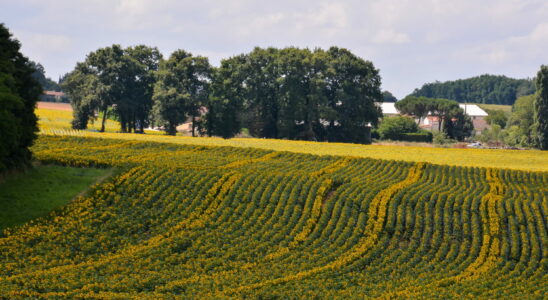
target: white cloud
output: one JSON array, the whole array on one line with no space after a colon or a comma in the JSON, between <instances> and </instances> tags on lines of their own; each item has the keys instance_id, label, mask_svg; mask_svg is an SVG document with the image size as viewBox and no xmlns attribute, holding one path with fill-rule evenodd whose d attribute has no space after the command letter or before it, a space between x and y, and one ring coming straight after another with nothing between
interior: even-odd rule
<instances>
[{"instance_id":1,"label":"white cloud","mask_svg":"<svg viewBox=\"0 0 548 300\"><path fill-rule=\"evenodd\" d=\"M349 22L344 5L341 3L329 3L323 2L317 9L311 10L304 13L296 13L296 27L301 30L305 29L323 27L330 27L335 30L340 30L346 28Z\"/></svg>"},{"instance_id":2,"label":"white cloud","mask_svg":"<svg viewBox=\"0 0 548 300\"><path fill-rule=\"evenodd\" d=\"M532 76L540 64L546 63L545 50L548 46L548 0L462 0L456 1L434 0L324 0L317 1L297 0L260 1L250 0L223 1L219 0L103 0L85 1L63 0L42 1L36 0L1 0L0 18L22 42L24 53L42 63L49 75L55 78L73 68L77 60L82 60L89 51L116 43L126 46L141 43L159 47L167 57L174 49L181 48L208 55L214 64L224 57L249 51L255 46L273 46L326 47L335 45L348 48L359 56L372 61L381 71L384 87L401 97L428 81L453 79L485 73L494 73L517 77Z\"/></svg>"},{"instance_id":3,"label":"white cloud","mask_svg":"<svg viewBox=\"0 0 548 300\"><path fill-rule=\"evenodd\" d=\"M24 31L14 31L13 34L21 43L23 53L31 58L31 59L40 61L47 60L50 56L61 55L72 50L73 42L71 38L65 35L55 34L31 33Z\"/></svg>"},{"instance_id":4,"label":"white cloud","mask_svg":"<svg viewBox=\"0 0 548 300\"><path fill-rule=\"evenodd\" d=\"M407 34L388 29L387 31L383 29L376 33L373 38L372 41L379 44L401 44L409 42L410 40Z\"/></svg>"}]
</instances>

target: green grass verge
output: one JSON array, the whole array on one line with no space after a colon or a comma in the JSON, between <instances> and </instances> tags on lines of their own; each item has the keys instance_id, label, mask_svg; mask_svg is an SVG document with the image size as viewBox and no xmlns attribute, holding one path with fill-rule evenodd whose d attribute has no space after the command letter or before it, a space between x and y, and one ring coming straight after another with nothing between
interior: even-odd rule
<instances>
[{"instance_id":1,"label":"green grass verge","mask_svg":"<svg viewBox=\"0 0 548 300\"><path fill-rule=\"evenodd\" d=\"M7 176L0 184L0 233L6 228L21 225L33 219L45 216L51 211L70 202L75 196L84 191L95 182L111 174L113 170L105 169L83 168L78 168L49 165L40 165L28 171Z\"/></svg>"}]
</instances>

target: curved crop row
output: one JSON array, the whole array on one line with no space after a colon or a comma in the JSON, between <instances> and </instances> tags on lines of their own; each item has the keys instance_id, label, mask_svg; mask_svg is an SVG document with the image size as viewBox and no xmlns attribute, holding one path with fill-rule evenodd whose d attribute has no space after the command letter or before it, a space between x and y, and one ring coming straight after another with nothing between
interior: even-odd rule
<instances>
[{"instance_id":1,"label":"curved crop row","mask_svg":"<svg viewBox=\"0 0 548 300\"><path fill-rule=\"evenodd\" d=\"M548 291L548 173L447 166L350 157L319 156L248 148L213 147L60 136L42 136L34 148L36 156L45 162L75 166L117 166L120 174L99 185L61 210L18 228L7 229L0 239L0 296L8 298L222 298L229 297L340 298L472 298L542 298Z\"/></svg>"}]
</instances>

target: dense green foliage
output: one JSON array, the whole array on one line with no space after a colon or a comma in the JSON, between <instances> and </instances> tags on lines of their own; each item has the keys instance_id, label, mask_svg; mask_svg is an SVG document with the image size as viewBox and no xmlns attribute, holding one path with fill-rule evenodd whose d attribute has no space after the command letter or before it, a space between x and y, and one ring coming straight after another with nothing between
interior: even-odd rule
<instances>
[{"instance_id":1,"label":"dense green foliage","mask_svg":"<svg viewBox=\"0 0 548 300\"><path fill-rule=\"evenodd\" d=\"M513 147L537 147L536 136L534 128L534 104L536 95L529 95L518 98L512 107L511 113L504 127L502 125L503 121L497 122L492 122L491 127L483 132L479 138L482 142L498 145L505 145ZM495 113L495 117L501 113ZM491 116L487 119L491 122ZM493 111L489 111L490 115Z\"/></svg>"},{"instance_id":2,"label":"dense green foliage","mask_svg":"<svg viewBox=\"0 0 548 300\"><path fill-rule=\"evenodd\" d=\"M378 137L382 139L389 140L393 140L415 142L432 142L433 134L428 131L420 130L417 124L412 118L404 116L395 116L393 117L388 117L384 118L380 125L378 129L375 133L379 135Z\"/></svg>"},{"instance_id":3,"label":"dense green foliage","mask_svg":"<svg viewBox=\"0 0 548 300\"><path fill-rule=\"evenodd\" d=\"M104 131L104 126L108 111L112 109L120 122L121 132L136 132L143 133L150 121L150 111L152 107L152 97L155 80L154 75L158 68L161 55L157 49L141 45L124 49L117 45L100 49L89 54L84 62L77 64L75 69L63 80L62 86L71 99L74 113L73 129L86 129L89 120L95 118L99 110L102 114L102 127L100 131Z\"/></svg>"},{"instance_id":4,"label":"dense green foliage","mask_svg":"<svg viewBox=\"0 0 548 300\"><path fill-rule=\"evenodd\" d=\"M424 84L421 88L415 90L411 95L419 97L421 96L431 98L442 98L471 103L500 104L512 105L518 97L535 93L535 87L533 81L529 79L513 79L505 76L485 75L475 77L445 82L437 82Z\"/></svg>"},{"instance_id":5,"label":"dense green foliage","mask_svg":"<svg viewBox=\"0 0 548 300\"><path fill-rule=\"evenodd\" d=\"M9 232L0 241L0 294L7 298L35 298L166 299L179 298L214 299L229 298L393 298L410 299L491 298L541 299L548 291L547 277L548 237L546 222L548 173L434 165L419 163L330 156L321 156L247 148L213 147L75 137L43 136L34 149L38 158L57 164L119 166L122 172L47 218Z\"/></svg>"},{"instance_id":6,"label":"dense green foliage","mask_svg":"<svg viewBox=\"0 0 548 300\"><path fill-rule=\"evenodd\" d=\"M35 69L35 70L32 75L35 80L41 85L43 90L52 91L61 91L61 88L58 83L53 80L45 75L45 70L43 66L39 63L33 62L34 61L29 61L30 66Z\"/></svg>"},{"instance_id":7,"label":"dense green foliage","mask_svg":"<svg viewBox=\"0 0 548 300\"><path fill-rule=\"evenodd\" d=\"M380 114L374 103L382 100L379 71L371 63L356 56L346 49L332 47L326 51L319 49L314 50L293 48L278 49L274 48L255 48L251 53L239 55L222 61L213 81L213 95L209 110L211 114L206 119L210 124L206 126L211 134L227 137L236 132L240 127L248 128L251 134L256 137L335 141L363 143L368 140L367 129L368 122L376 126ZM231 120L226 126L225 120Z\"/></svg>"},{"instance_id":8,"label":"dense green foliage","mask_svg":"<svg viewBox=\"0 0 548 300\"><path fill-rule=\"evenodd\" d=\"M28 149L32 144L36 136L37 126L37 118L34 112L36 103L42 91L41 87L32 75L35 71L29 60L20 53L20 44L17 40L13 39L7 28L2 24L0 24L0 172L13 168L19 167L29 163L31 158L31 153Z\"/></svg>"},{"instance_id":9,"label":"dense green foliage","mask_svg":"<svg viewBox=\"0 0 548 300\"><path fill-rule=\"evenodd\" d=\"M537 93L534 104L534 125L535 133L537 137L538 141L538 147L543 150L548 150L548 66L543 65L539 71L537 75L536 83L537 89Z\"/></svg>"},{"instance_id":10,"label":"dense green foliage","mask_svg":"<svg viewBox=\"0 0 548 300\"><path fill-rule=\"evenodd\" d=\"M177 50L157 68L160 56L155 48L138 47L142 55L134 55L135 49L122 49L116 45L90 53L84 63L77 64L76 68L63 82L63 86L73 100L75 129L86 128L87 122L95 117L97 111L107 112L110 107L114 107L122 126L121 132L131 132L138 124L140 129L152 119L169 134L176 135L176 126L191 118L193 136L196 128L202 134L221 136L225 138L233 137L244 127L255 137L369 143L369 124L376 126L381 115L374 103L382 101L379 72L371 63L356 56L346 49L333 47L327 50L290 48L256 48L251 52L222 60L219 68L211 68L206 57L194 56L184 50ZM154 98L154 109L150 114L151 98ZM154 96L151 97L151 85L155 85Z\"/></svg>"},{"instance_id":11,"label":"dense green foliage","mask_svg":"<svg viewBox=\"0 0 548 300\"><path fill-rule=\"evenodd\" d=\"M403 141L416 142L424 142L429 143L433 142L433 134L431 131L421 130L420 132L410 133L402 133L399 140Z\"/></svg>"},{"instance_id":12,"label":"dense green foliage","mask_svg":"<svg viewBox=\"0 0 548 300\"><path fill-rule=\"evenodd\" d=\"M383 102L397 102L398 100L393 94L388 91L383 91L382 94L383 98Z\"/></svg>"},{"instance_id":13,"label":"dense green foliage","mask_svg":"<svg viewBox=\"0 0 548 300\"><path fill-rule=\"evenodd\" d=\"M88 187L100 177L109 173L108 169L77 168L49 165L39 165L27 171L9 175L0 181L0 233L6 228L21 225L33 219L45 216L54 209L66 204L77 195Z\"/></svg>"},{"instance_id":14,"label":"dense green foliage","mask_svg":"<svg viewBox=\"0 0 548 300\"><path fill-rule=\"evenodd\" d=\"M207 58L198 56L194 57L189 53L183 50L177 50L172 54L168 60L162 61L156 74L157 81L155 85L153 98L154 102L153 109L153 113L156 124L164 126L166 132L171 135L175 135L177 125L185 122L188 116L192 116L192 136L195 136L195 129L196 117L200 115L200 108L207 103L212 70Z\"/></svg>"},{"instance_id":15,"label":"dense green foliage","mask_svg":"<svg viewBox=\"0 0 548 300\"><path fill-rule=\"evenodd\" d=\"M491 125L496 124L503 128L505 127L508 120L507 114L503 111L499 110L487 110L485 111L489 114L488 115L485 119L487 123Z\"/></svg>"},{"instance_id":16,"label":"dense green foliage","mask_svg":"<svg viewBox=\"0 0 548 300\"><path fill-rule=\"evenodd\" d=\"M443 131L444 134L450 138L461 141L465 138L471 136L473 129L473 125L470 117L465 114L463 110L456 101L445 99L438 99L422 97L409 96L395 103L396 108L403 114L410 115L417 119L419 123L429 115L436 116L438 120L438 131Z\"/></svg>"},{"instance_id":17,"label":"dense green foliage","mask_svg":"<svg viewBox=\"0 0 548 300\"><path fill-rule=\"evenodd\" d=\"M379 134L382 139L396 140L402 140L403 134L410 133L415 133L419 132L419 128L416 122L412 118L403 116L395 116L393 117L388 117L384 118L380 125L378 129Z\"/></svg>"}]
</instances>

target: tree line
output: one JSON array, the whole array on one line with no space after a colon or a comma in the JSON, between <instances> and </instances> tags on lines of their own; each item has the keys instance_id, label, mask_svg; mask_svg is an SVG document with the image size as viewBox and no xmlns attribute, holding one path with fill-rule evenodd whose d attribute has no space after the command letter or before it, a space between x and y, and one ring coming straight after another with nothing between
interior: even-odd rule
<instances>
[{"instance_id":1,"label":"tree line","mask_svg":"<svg viewBox=\"0 0 548 300\"><path fill-rule=\"evenodd\" d=\"M89 121L100 117L103 123L108 113L112 112L120 122L122 132L141 132L150 125L162 126L167 134L175 134L177 125L192 119L192 133L228 138L237 134L245 127L255 137L367 143L369 124L376 126L381 116L380 109L373 103L383 101L380 89L381 79L378 71L371 62L358 57L345 48L332 47L328 49L272 48L256 48L250 52L221 60L220 67L212 67L206 57L194 55L184 50L177 50L164 60L157 48L144 46L131 47L124 49L117 44L90 53L65 79L62 85L71 98L74 109L73 128L84 129Z\"/></svg>"},{"instance_id":2,"label":"tree line","mask_svg":"<svg viewBox=\"0 0 548 300\"><path fill-rule=\"evenodd\" d=\"M491 104L512 105L519 97L535 93L535 82L531 79L515 79L504 76L489 75L487 74L466 79L461 79L453 81L437 82L424 84L421 88L415 89L411 96L434 98L442 98L454 100L461 102Z\"/></svg>"}]
</instances>

